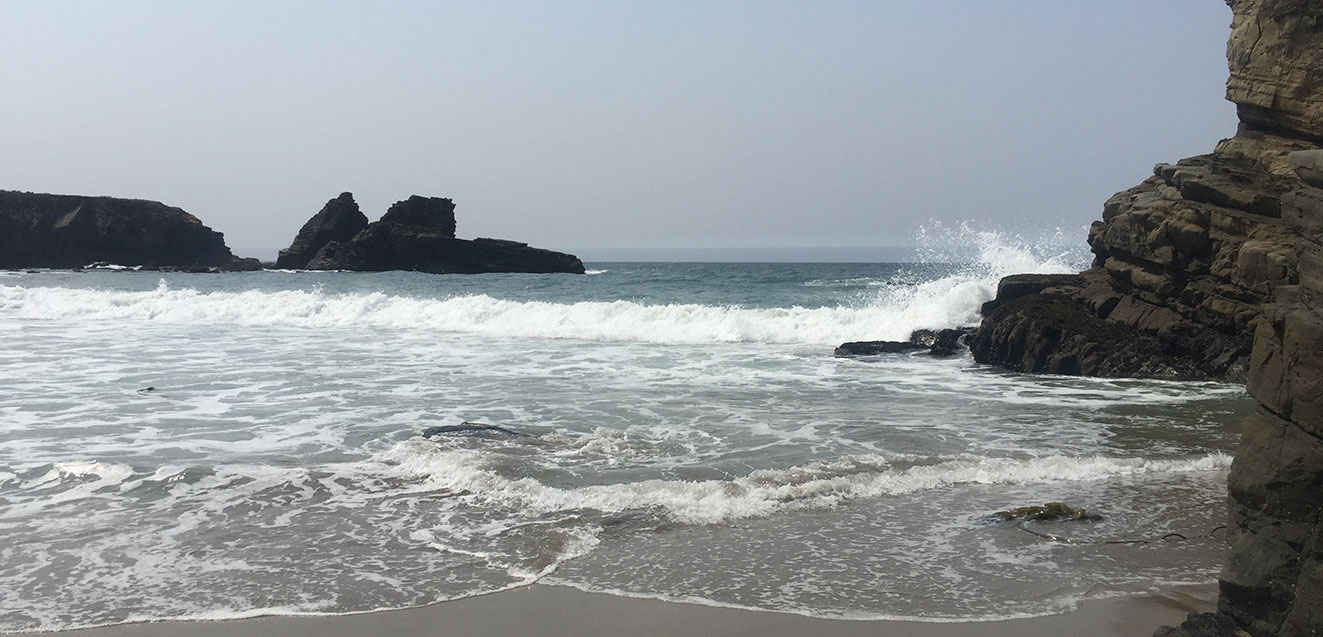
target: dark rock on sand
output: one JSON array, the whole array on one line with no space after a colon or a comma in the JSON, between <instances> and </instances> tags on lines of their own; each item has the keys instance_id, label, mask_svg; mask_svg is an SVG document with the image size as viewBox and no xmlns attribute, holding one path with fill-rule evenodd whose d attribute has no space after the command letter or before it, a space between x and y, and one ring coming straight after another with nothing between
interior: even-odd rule
<instances>
[{"instance_id":1,"label":"dark rock on sand","mask_svg":"<svg viewBox=\"0 0 1323 637\"><path fill-rule=\"evenodd\" d=\"M303 269L319 250L330 242L347 241L370 224L368 219L360 210L351 193L345 192L327 202L322 209L305 223L289 247L280 251L275 266L282 269Z\"/></svg>"},{"instance_id":2,"label":"dark rock on sand","mask_svg":"<svg viewBox=\"0 0 1323 637\"><path fill-rule=\"evenodd\" d=\"M455 238L454 204L450 199L415 196L392 206L384 216L347 239L330 241L323 245L305 265L306 269L370 271L407 270L442 274L500 272L529 273L585 273L583 263L573 255L531 247L524 243L494 239L463 240Z\"/></svg>"},{"instance_id":3,"label":"dark rock on sand","mask_svg":"<svg viewBox=\"0 0 1323 637\"><path fill-rule=\"evenodd\" d=\"M197 218L181 209L153 201L113 198L0 191L0 269L39 268L77 268L97 261L127 266L153 265L180 268L250 269L255 261L236 258L225 244L222 234L205 226Z\"/></svg>"},{"instance_id":4,"label":"dark rock on sand","mask_svg":"<svg viewBox=\"0 0 1323 637\"><path fill-rule=\"evenodd\" d=\"M1242 637L1248 634L1239 629L1236 623L1226 616L1215 613L1192 613L1179 627L1166 627L1160 628L1153 637Z\"/></svg>"}]
</instances>

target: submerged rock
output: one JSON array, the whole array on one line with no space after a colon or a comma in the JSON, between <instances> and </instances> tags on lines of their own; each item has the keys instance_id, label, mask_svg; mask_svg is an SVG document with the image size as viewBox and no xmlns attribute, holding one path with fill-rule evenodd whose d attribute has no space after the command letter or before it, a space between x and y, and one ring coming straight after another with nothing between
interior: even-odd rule
<instances>
[{"instance_id":1,"label":"submerged rock","mask_svg":"<svg viewBox=\"0 0 1323 637\"><path fill-rule=\"evenodd\" d=\"M249 260L236 258L225 244L222 234L209 228L194 216L181 209L153 201L115 198L0 191L0 269L39 268L73 269L98 262L127 266L153 265L186 269L251 269Z\"/></svg>"},{"instance_id":2,"label":"submerged rock","mask_svg":"<svg viewBox=\"0 0 1323 637\"><path fill-rule=\"evenodd\" d=\"M893 354L910 353L930 349L925 346L909 342L887 341L864 341L860 342L847 342L837 347L834 351L835 356L842 357L875 356L886 354Z\"/></svg>"},{"instance_id":3,"label":"submerged rock","mask_svg":"<svg viewBox=\"0 0 1323 637\"><path fill-rule=\"evenodd\" d=\"M433 438L445 436L483 436L487 437L500 436L518 437L524 435L510 429L496 425L470 422L466 421L459 425L432 426L423 430L420 435L424 438Z\"/></svg>"},{"instance_id":4,"label":"submerged rock","mask_svg":"<svg viewBox=\"0 0 1323 637\"><path fill-rule=\"evenodd\" d=\"M1101 521L1102 515L1088 514L1084 508L1076 509L1059 502L1050 502L1042 506L1025 506L1010 510L997 512L993 515L1005 521L1016 520L1041 521Z\"/></svg>"}]
</instances>

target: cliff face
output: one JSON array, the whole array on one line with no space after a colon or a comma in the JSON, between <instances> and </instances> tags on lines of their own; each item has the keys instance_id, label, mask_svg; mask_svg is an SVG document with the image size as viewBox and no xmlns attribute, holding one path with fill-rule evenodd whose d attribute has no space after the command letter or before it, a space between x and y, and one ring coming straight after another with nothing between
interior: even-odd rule
<instances>
[{"instance_id":1,"label":"cliff face","mask_svg":"<svg viewBox=\"0 0 1323 637\"><path fill-rule=\"evenodd\" d=\"M408 270L435 273L465 273L505 272L522 273L585 273L583 263L573 255L530 247L523 243L492 239L463 240L455 238L456 224L452 199L414 196L393 205L381 219L358 229L347 233L355 224L343 223L337 225L334 232L327 230L326 208L307 223L286 253L310 256L299 265L289 265L315 270L345 270L368 271Z\"/></svg>"},{"instance_id":2,"label":"cliff face","mask_svg":"<svg viewBox=\"0 0 1323 637\"><path fill-rule=\"evenodd\" d=\"M1212 154L1156 166L1154 176L1108 200L1088 236L1095 259L1090 271L1065 277L1012 277L1003 282L970 346L977 360L1026 371L1115 376L1218 378L1245 382L1263 408L1247 429L1229 477L1230 552L1220 582L1219 621L1189 622L1180 634L1228 634L1232 625L1253 635L1323 635L1323 360L1323 151L1316 150L1323 142L1323 3L1316 0L1232 0L1233 28L1228 47L1228 99L1236 104L1241 124L1235 137L1220 142ZM1223 632L1207 632L1219 622Z\"/></svg>"},{"instance_id":3,"label":"cliff face","mask_svg":"<svg viewBox=\"0 0 1323 637\"><path fill-rule=\"evenodd\" d=\"M191 268L253 269L258 266L255 260L237 259L225 245L222 234L205 226L194 216L180 209L152 201L111 198L0 191L0 268L74 268L97 262L105 262L128 266L149 265Z\"/></svg>"}]
</instances>

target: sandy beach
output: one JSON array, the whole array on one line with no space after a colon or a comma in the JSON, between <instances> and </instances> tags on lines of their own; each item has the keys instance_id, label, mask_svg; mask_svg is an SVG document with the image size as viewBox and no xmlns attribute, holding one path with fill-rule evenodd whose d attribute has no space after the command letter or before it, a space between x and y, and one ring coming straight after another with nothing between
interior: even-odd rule
<instances>
[{"instance_id":1,"label":"sandy beach","mask_svg":"<svg viewBox=\"0 0 1323 637\"><path fill-rule=\"evenodd\" d=\"M1216 585L1179 587L1160 594L1089 601L1073 612L1043 617L989 622L948 623L905 621L860 621L821 619L785 613L763 612L590 593L562 586L534 585L497 593L411 609L331 617L269 617L222 621L182 621L130 624L81 630L34 634L79 637L212 637L242 635L269 635L335 637L370 635L414 636L573 635L585 637L627 635L660 637L678 635L735 636L757 635L767 637L801 635L832 637L899 635L922 637L969 637L993 634L1011 634L1027 637L1072 634L1123 637L1149 636L1160 626L1180 623L1188 612L1213 610L1216 598Z\"/></svg>"}]
</instances>

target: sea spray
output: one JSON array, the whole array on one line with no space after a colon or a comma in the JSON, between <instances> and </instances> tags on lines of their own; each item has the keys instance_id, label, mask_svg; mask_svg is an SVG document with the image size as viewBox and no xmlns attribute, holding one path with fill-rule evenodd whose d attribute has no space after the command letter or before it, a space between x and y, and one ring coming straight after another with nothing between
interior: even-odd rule
<instances>
[{"instance_id":1,"label":"sea spray","mask_svg":"<svg viewBox=\"0 0 1323 637\"><path fill-rule=\"evenodd\" d=\"M497 591L545 578L585 588L824 616L970 619L1054 612L1098 591L1143 592L1157 582L1196 582L1211 579L1223 550L1204 513L1221 503L1234 425L1253 405L1232 385L1014 375L974 365L966 358L899 357L867 362L832 357L831 345L858 338L904 338L914 327L971 324L1002 272L1061 266L1016 241L992 239L965 264L597 264L593 276L436 276L413 273L260 272L207 275L102 271L6 274L0 292L0 521L7 542L0 570L0 630L50 630L144 619L364 612ZM1190 541L1134 546L1046 543L986 515L1018 504L1058 500L1089 507L1104 520L1054 531L1092 540L1182 534ZM428 427L467 421L505 426L519 436L420 438Z\"/></svg>"},{"instance_id":2,"label":"sea spray","mask_svg":"<svg viewBox=\"0 0 1323 637\"><path fill-rule=\"evenodd\" d=\"M507 338L532 338L668 344L746 343L835 345L848 340L906 340L912 331L977 325L980 305L992 298L998 278L1017 271L1059 272L1071 269L1061 255L1042 256L1026 245L993 233L964 230L961 236L979 248L971 262L939 266L940 277L919 275L901 266L891 278L863 280L863 293L839 295L835 303L814 308L793 303L764 308L742 303L662 302L626 299L565 302L503 298L482 292L443 292L433 295L374 292L326 292L324 279L317 279L304 289L274 290L207 291L162 279L153 291L137 291L14 285L0 285L0 319L55 320L98 323L137 322L189 325L309 328L313 329L366 328L462 333ZM743 287L781 285L782 280L751 278ZM834 282L820 279L807 282L826 287ZM607 268L594 279L613 276ZM570 290L577 286L572 281L559 283ZM935 247L926 258L938 256ZM858 286L860 278L846 282Z\"/></svg>"}]
</instances>

